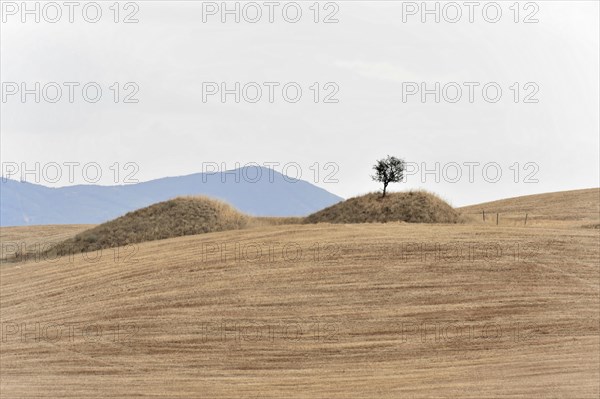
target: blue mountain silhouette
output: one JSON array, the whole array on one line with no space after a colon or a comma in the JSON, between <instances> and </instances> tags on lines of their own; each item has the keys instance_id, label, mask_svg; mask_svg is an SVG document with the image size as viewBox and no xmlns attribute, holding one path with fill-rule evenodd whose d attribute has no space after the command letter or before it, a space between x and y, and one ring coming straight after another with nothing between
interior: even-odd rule
<instances>
[{"instance_id":1,"label":"blue mountain silhouette","mask_svg":"<svg viewBox=\"0 0 600 399\"><path fill-rule=\"evenodd\" d=\"M101 223L122 215L130 211L179 196L190 195L204 195L225 201L244 213L257 216L304 216L341 201L342 198L303 180L294 180L271 169L255 166L251 166L221 173L200 173L184 176L163 178L135 184L112 186L88 185L78 185L56 188L2 178L0 185L0 226L16 226L46 224L94 224Z\"/></svg>"}]
</instances>

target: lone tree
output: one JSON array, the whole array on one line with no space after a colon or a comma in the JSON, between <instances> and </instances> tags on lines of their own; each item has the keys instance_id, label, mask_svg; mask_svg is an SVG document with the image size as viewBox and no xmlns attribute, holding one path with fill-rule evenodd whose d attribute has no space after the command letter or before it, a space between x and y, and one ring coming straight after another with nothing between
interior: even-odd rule
<instances>
[{"instance_id":1,"label":"lone tree","mask_svg":"<svg viewBox=\"0 0 600 399\"><path fill-rule=\"evenodd\" d=\"M371 176L374 181L383 182L383 192L382 199L386 194L386 190L389 183L395 183L403 179L403 173L405 169L405 164L403 160L389 155L385 158L377 161L377 162L373 167L376 173Z\"/></svg>"}]
</instances>

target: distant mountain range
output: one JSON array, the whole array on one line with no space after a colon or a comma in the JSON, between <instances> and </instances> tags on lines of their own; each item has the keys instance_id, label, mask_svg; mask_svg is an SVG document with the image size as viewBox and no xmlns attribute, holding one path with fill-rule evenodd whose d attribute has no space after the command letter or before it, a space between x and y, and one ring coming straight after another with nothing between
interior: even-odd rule
<instances>
[{"instance_id":1,"label":"distant mountain range","mask_svg":"<svg viewBox=\"0 0 600 399\"><path fill-rule=\"evenodd\" d=\"M56 188L2 178L0 184L0 226L16 226L50 224L97 224L120 216L130 211L179 196L192 195L204 195L225 201L244 213L257 216L305 216L341 201L342 198L303 180L293 180L271 169L252 166L235 170L241 176L237 182L233 172L212 173L163 178L135 184L114 186L78 185Z\"/></svg>"}]
</instances>

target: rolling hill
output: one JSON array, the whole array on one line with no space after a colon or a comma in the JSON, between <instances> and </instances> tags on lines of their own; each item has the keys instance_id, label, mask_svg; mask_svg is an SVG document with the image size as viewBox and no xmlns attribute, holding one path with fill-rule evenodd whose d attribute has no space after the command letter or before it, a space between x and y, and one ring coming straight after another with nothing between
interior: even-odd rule
<instances>
[{"instance_id":1,"label":"rolling hill","mask_svg":"<svg viewBox=\"0 0 600 399\"><path fill-rule=\"evenodd\" d=\"M239 212L227 204L207 197L180 197L148 206L128 213L120 217L83 231L58 243L54 242L43 251L34 252L21 250L14 252L15 257L3 256L2 260L19 261L29 256L52 256L94 251L151 241L183 236L269 225L277 225L307 223L377 223L394 222L425 223L456 223L459 219L459 213L434 194L422 191L411 191L390 194L383 198L377 192L347 200L313 214L305 218L294 218L252 217Z\"/></svg>"},{"instance_id":2,"label":"rolling hill","mask_svg":"<svg viewBox=\"0 0 600 399\"><path fill-rule=\"evenodd\" d=\"M503 224L518 225L524 224L524 218L527 213L528 226L577 226L592 227L597 226L600 221L600 188L587 189L538 194L505 199L458 208L458 210L466 215L476 216L473 220L481 221L483 210L488 214L487 223L495 223L496 212L500 215Z\"/></svg>"},{"instance_id":3,"label":"rolling hill","mask_svg":"<svg viewBox=\"0 0 600 399\"><path fill-rule=\"evenodd\" d=\"M581 228L582 218L573 227L551 218L557 210L540 195L538 208L550 212L544 225L421 224L401 223L263 225L245 229L207 233L153 241L88 254L4 264L0 267L0 322L2 326L0 392L3 397L119 398L124 397L212 397L308 398L457 397L597 398L600 394L600 253L597 230ZM571 207L588 215L599 203L571 201ZM1 228L2 237L23 235L25 228ZM37 227L27 227L31 238L44 239ZM76 234L78 227L61 233Z\"/></svg>"}]
</instances>

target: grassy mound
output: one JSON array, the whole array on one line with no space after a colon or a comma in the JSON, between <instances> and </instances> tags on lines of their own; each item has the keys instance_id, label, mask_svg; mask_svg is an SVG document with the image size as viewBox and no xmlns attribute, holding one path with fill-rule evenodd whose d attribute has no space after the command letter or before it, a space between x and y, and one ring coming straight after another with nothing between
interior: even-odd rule
<instances>
[{"instance_id":1,"label":"grassy mound","mask_svg":"<svg viewBox=\"0 0 600 399\"><path fill-rule=\"evenodd\" d=\"M149 241L159 240L168 238L244 228L248 223L249 217L240 213L229 205L206 197L182 197L159 203L134 211L130 212L123 216L85 231L59 244L50 250L51 253L59 255L93 251Z\"/></svg>"},{"instance_id":2,"label":"grassy mound","mask_svg":"<svg viewBox=\"0 0 600 399\"><path fill-rule=\"evenodd\" d=\"M132 212L113 220L84 231L60 243L47 251L45 255L58 256L87 252L176 237L255 227L286 224L326 222L333 223L353 223L402 221L413 223L457 223L460 214L444 201L432 194L421 191L388 194L384 199L377 192L350 199L303 218L255 218L242 214L227 204L204 197L182 197L152 205Z\"/></svg>"},{"instance_id":3,"label":"grassy mound","mask_svg":"<svg viewBox=\"0 0 600 399\"><path fill-rule=\"evenodd\" d=\"M410 191L408 192L391 193L382 198L380 193L372 193L362 196L352 198L322 210L311 215L306 218L306 223L352 223L389 222L400 221L412 223L458 223L460 214L444 201L435 195L424 191Z\"/></svg>"}]
</instances>

